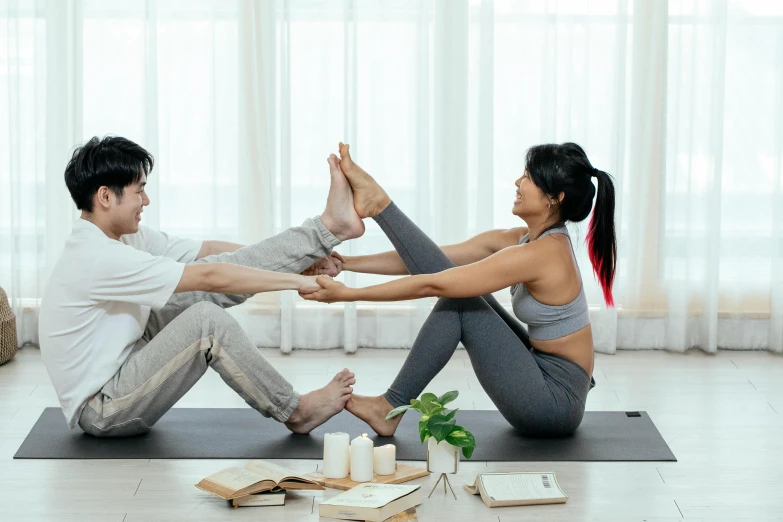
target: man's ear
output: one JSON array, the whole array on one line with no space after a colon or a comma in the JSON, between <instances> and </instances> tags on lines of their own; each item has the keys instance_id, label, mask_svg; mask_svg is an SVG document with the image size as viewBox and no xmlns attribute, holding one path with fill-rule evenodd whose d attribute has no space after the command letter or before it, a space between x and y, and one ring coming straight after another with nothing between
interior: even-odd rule
<instances>
[{"instance_id":1,"label":"man's ear","mask_svg":"<svg viewBox=\"0 0 783 522\"><path fill-rule=\"evenodd\" d=\"M113 198L115 197L111 190L106 186L101 186L97 191L95 197L95 202L103 208L108 209L111 205Z\"/></svg>"}]
</instances>

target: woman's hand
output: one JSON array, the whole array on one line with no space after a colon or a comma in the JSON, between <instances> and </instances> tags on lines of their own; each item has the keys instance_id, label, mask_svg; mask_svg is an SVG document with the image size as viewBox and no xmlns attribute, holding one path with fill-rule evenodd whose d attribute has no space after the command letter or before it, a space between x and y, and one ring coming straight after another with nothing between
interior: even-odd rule
<instances>
[{"instance_id":1,"label":"woman's hand","mask_svg":"<svg viewBox=\"0 0 783 522\"><path fill-rule=\"evenodd\" d=\"M327 275L333 277L337 277L342 271L345 260L338 252L333 252L331 256L320 258L312 265L307 269L301 273L301 275L310 276Z\"/></svg>"},{"instance_id":2,"label":"woman's hand","mask_svg":"<svg viewBox=\"0 0 783 522\"><path fill-rule=\"evenodd\" d=\"M341 302L350 300L350 288L346 287L343 283L335 281L330 276L320 276L315 279L320 286L320 289L310 293L304 293L300 291L300 296L307 300L329 303Z\"/></svg>"}]
</instances>

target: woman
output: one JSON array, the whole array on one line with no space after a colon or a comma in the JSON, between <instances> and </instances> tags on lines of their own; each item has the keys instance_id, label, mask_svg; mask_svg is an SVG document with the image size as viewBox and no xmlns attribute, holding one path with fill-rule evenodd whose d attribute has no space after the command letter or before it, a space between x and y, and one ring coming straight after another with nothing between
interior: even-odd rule
<instances>
[{"instance_id":1,"label":"woman","mask_svg":"<svg viewBox=\"0 0 783 522\"><path fill-rule=\"evenodd\" d=\"M349 288L325 275L317 278L323 289L302 297L323 302L354 301L394 301L436 296L440 298L421 330L402 369L386 393L377 397L353 396L345 407L372 427L380 435L393 435L402 416L384 419L391 410L417 398L450 359L460 341L464 344L479 382L503 416L521 433L534 436L560 436L572 433L582 421L587 393L596 384L592 378L594 357L592 335L584 290L565 223L587 219L596 191L591 178L597 178L597 200L586 240L591 262L609 307L613 305L611 290L615 272L616 248L614 221L614 190L610 175L593 167L581 147L573 143L539 145L528 150L524 174L515 183L517 189L512 212L526 223L527 227L489 231L460 244L439 248L398 209L376 181L351 160L347 145L340 144L341 166L353 189L355 209L361 218L374 217L393 244L397 252L343 258L336 254L332 260L345 271L381 274L413 274L394 281L364 288ZM515 319L489 294L510 286ZM528 333L519 320L529 325Z\"/></svg>"}]
</instances>

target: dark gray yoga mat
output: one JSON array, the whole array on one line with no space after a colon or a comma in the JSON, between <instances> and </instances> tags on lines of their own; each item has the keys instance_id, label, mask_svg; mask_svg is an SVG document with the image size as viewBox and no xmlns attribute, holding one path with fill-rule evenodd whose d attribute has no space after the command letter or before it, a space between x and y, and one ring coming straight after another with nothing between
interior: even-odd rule
<instances>
[{"instance_id":1,"label":"dark gray yoga mat","mask_svg":"<svg viewBox=\"0 0 783 522\"><path fill-rule=\"evenodd\" d=\"M70 432L60 408L46 408L14 457L21 459L322 459L323 433L342 431L349 433L352 438L364 432L376 438L376 445L391 443L397 445L397 460L423 461L426 457L425 447L420 442L417 429L418 415L414 412L405 415L394 437L377 437L367 425L347 412L342 412L307 436L292 434L283 425L263 417L251 408L225 409L173 408L148 433L137 437L116 439L92 437L79 431ZM495 411L460 410L457 421L475 435L477 447L471 460L478 461L677 461L646 412L586 412L582 424L573 435L564 438L536 439L521 436Z\"/></svg>"}]
</instances>

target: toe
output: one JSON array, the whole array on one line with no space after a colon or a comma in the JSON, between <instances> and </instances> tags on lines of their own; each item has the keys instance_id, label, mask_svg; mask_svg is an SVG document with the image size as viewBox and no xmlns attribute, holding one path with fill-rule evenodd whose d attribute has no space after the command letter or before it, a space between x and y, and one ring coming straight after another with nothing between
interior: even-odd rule
<instances>
[{"instance_id":1,"label":"toe","mask_svg":"<svg viewBox=\"0 0 783 522\"><path fill-rule=\"evenodd\" d=\"M341 161L351 161L349 149L349 145L345 144L344 145L341 141L339 148L341 159Z\"/></svg>"},{"instance_id":2,"label":"toe","mask_svg":"<svg viewBox=\"0 0 783 522\"><path fill-rule=\"evenodd\" d=\"M336 156L335 155L331 155L327 160L328 164L329 164L330 172L333 174L339 173L339 167Z\"/></svg>"}]
</instances>

